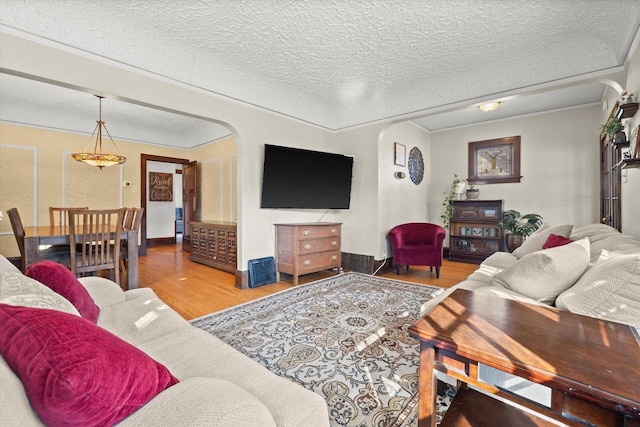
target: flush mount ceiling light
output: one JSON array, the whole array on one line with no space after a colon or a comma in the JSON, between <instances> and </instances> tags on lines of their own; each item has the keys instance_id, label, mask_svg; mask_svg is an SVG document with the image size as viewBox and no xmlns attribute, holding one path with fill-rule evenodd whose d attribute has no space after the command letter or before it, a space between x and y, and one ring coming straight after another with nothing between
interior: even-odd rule
<instances>
[{"instance_id":1,"label":"flush mount ceiling light","mask_svg":"<svg viewBox=\"0 0 640 427\"><path fill-rule=\"evenodd\" d=\"M497 109L500 104L500 102L489 102L491 103L487 103L478 105L478 107L481 111L488 112L492 111L496 109Z\"/></svg>"},{"instance_id":2,"label":"flush mount ceiling light","mask_svg":"<svg viewBox=\"0 0 640 427\"><path fill-rule=\"evenodd\" d=\"M124 163L127 159L120 154L114 141L109 133L101 116L101 102L104 97L95 95L99 100L99 119L87 145L83 153L75 153L71 155L76 161L83 162L101 169L107 166L112 166ZM103 128L116 150L117 154L102 153L103 146L102 142ZM93 152L88 152L88 148L94 135L96 136Z\"/></svg>"}]
</instances>

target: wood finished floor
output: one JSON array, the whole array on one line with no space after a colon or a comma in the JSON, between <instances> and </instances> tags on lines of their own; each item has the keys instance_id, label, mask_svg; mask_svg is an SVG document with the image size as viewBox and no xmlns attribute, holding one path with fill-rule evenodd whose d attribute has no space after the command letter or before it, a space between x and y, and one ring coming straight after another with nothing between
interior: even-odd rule
<instances>
[{"instance_id":1,"label":"wood finished floor","mask_svg":"<svg viewBox=\"0 0 640 427\"><path fill-rule=\"evenodd\" d=\"M234 286L235 278L232 274L190 261L187 253L182 251L179 245L148 247L147 256L139 258L139 287L151 287L160 298L187 320L192 319L293 287L290 276L283 275L280 282L253 289L239 289ZM439 278L435 279L435 270L432 274L427 267L412 266L408 272L403 268L399 276L388 266L383 266L376 276L445 288L453 286L463 280L476 269L478 265L444 261ZM299 282L304 283L335 275L328 271L302 276Z\"/></svg>"}]
</instances>

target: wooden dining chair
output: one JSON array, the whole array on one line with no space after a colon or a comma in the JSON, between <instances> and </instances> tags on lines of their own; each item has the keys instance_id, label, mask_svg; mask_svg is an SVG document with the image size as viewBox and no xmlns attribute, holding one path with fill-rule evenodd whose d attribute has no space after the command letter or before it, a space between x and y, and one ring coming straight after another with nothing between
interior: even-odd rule
<instances>
[{"instance_id":1,"label":"wooden dining chair","mask_svg":"<svg viewBox=\"0 0 640 427\"><path fill-rule=\"evenodd\" d=\"M136 231L136 240L139 232L142 219L144 208L123 208L124 212L123 229L125 231ZM123 275L128 267L128 240L124 238L121 242L120 253L120 265L121 275Z\"/></svg>"},{"instance_id":2,"label":"wooden dining chair","mask_svg":"<svg viewBox=\"0 0 640 427\"><path fill-rule=\"evenodd\" d=\"M12 208L7 211L21 257L21 269L23 273L26 271L25 258L26 260L25 247L25 230L17 208ZM39 250L38 254L39 260L50 260L64 265L70 268L70 251L68 246L62 249L55 247L44 248Z\"/></svg>"},{"instance_id":3,"label":"wooden dining chair","mask_svg":"<svg viewBox=\"0 0 640 427\"><path fill-rule=\"evenodd\" d=\"M110 279L120 285L119 259L124 213L124 209L113 209L109 210L70 210L69 215L69 229L70 241L77 244L71 246L71 259L76 261L71 263L71 271L78 277L84 276L88 273L93 273L104 270L108 270Z\"/></svg>"},{"instance_id":4,"label":"wooden dining chair","mask_svg":"<svg viewBox=\"0 0 640 427\"><path fill-rule=\"evenodd\" d=\"M88 207L76 207L78 208L70 207L49 207L49 211L50 223L51 226L58 226L62 228L66 227L69 223L68 218L70 210L88 210Z\"/></svg>"}]
</instances>

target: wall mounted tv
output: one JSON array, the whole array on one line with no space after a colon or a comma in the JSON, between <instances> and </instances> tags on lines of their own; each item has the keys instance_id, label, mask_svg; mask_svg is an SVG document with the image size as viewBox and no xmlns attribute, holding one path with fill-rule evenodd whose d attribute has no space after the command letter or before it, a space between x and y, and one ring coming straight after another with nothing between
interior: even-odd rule
<instances>
[{"instance_id":1,"label":"wall mounted tv","mask_svg":"<svg viewBox=\"0 0 640 427\"><path fill-rule=\"evenodd\" d=\"M332 209L349 209L352 180L353 157L337 154L271 145L265 145L261 208Z\"/></svg>"}]
</instances>

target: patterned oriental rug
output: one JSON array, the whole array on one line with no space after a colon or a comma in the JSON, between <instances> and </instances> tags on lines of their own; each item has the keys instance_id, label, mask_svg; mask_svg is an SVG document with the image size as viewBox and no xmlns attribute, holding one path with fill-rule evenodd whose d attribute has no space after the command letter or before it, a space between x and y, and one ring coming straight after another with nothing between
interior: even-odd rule
<instances>
[{"instance_id":1,"label":"patterned oriental rug","mask_svg":"<svg viewBox=\"0 0 640 427\"><path fill-rule=\"evenodd\" d=\"M438 288L379 278L357 273L347 273L286 290L245 304L193 320L193 325L209 332L264 366L275 374L289 379L319 394L326 400L329 410L331 426L382 427L417 427L417 394L419 359L419 342L408 335L408 328L417 320L423 303L444 290ZM455 391L445 387L444 396L438 396L439 416L444 412Z\"/></svg>"}]
</instances>

